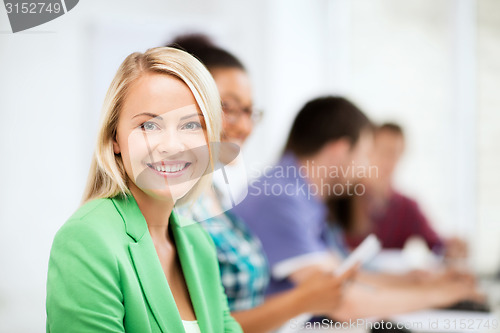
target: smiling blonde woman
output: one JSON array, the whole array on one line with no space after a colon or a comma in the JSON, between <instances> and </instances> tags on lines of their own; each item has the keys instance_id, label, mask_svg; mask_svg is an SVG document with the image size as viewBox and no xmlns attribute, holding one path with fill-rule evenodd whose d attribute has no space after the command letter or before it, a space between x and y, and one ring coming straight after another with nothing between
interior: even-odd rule
<instances>
[{"instance_id":1,"label":"smiling blonde woman","mask_svg":"<svg viewBox=\"0 0 500 333\"><path fill-rule=\"evenodd\" d=\"M47 332L241 332L241 328L230 316L220 280L216 254L212 240L199 225L176 215L173 211L175 202L192 200L208 184L216 152L210 143L219 141L221 121L220 101L215 83L203 65L185 52L169 48L153 48L144 53L134 53L127 57L120 67L109 89L105 100L96 148L84 197L84 203L59 230L55 237L50 255L47 286Z\"/></svg>"}]
</instances>

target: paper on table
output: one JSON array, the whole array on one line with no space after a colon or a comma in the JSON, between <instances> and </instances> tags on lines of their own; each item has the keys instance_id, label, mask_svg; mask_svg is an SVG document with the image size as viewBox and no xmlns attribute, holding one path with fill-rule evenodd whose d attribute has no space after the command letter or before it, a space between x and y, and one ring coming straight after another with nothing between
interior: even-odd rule
<instances>
[{"instance_id":1,"label":"paper on table","mask_svg":"<svg viewBox=\"0 0 500 333\"><path fill-rule=\"evenodd\" d=\"M375 257L379 253L381 249L381 244L377 237L373 234L369 234L363 241L342 263L335 271L335 275L341 275L352 267L357 264L363 264L369 261Z\"/></svg>"},{"instance_id":2,"label":"paper on table","mask_svg":"<svg viewBox=\"0 0 500 333\"><path fill-rule=\"evenodd\" d=\"M358 263L362 265L372 259L380 252L381 248L381 244L377 237L373 234L369 234L363 241L342 263L340 266L335 269L334 274L338 276L342 274ZM292 319L296 323L304 323L311 319L313 315L308 313L304 313ZM287 322L281 329L276 332L281 333L297 332L299 330L292 328Z\"/></svg>"}]
</instances>

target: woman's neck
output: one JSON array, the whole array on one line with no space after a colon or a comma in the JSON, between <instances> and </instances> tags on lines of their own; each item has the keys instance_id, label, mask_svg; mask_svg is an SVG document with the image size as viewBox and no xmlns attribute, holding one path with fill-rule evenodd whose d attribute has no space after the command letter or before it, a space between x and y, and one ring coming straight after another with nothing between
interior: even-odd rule
<instances>
[{"instance_id":1,"label":"woman's neck","mask_svg":"<svg viewBox=\"0 0 500 333\"><path fill-rule=\"evenodd\" d=\"M170 241L170 237L168 232L169 220L171 214L174 206L174 203L172 199L159 198L155 198L141 190L136 185L132 183L129 188L137 203L139 208L147 223L148 229L153 241Z\"/></svg>"}]
</instances>

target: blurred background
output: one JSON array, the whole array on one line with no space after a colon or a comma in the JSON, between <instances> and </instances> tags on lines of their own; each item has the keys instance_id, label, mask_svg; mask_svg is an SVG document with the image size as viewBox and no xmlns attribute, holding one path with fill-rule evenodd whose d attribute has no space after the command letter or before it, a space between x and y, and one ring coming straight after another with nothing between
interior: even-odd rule
<instances>
[{"instance_id":1,"label":"blurred background","mask_svg":"<svg viewBox=\"0 0 500 333\"><path fill-rule=\"evenodd\" d=\"M500 0L269 0L239 1L224 0L166 1L82 0L74 9L58 19L24 32L12 34L4 6L0 8L0 146L1 157L0 216L2 240L0 244L0 332L43 332L45 328L45 285L49 251L55 233L80 203L94 145L100 109L106 90L121 61L131 52L164 45L180 33L203 32L243 60L252 78L256 106L265 111L265 115L243 151L250 173L277 160L295 115L307 100L325 94L345 95L357 104L376 122L395 121L404 126L407 136L407 150L397 176L398 188L418 201L436 229L444 235L458 235L470 241L473 268L482 275L496 274L500 265L500 86Z\"/></svg>"}]
</instances>

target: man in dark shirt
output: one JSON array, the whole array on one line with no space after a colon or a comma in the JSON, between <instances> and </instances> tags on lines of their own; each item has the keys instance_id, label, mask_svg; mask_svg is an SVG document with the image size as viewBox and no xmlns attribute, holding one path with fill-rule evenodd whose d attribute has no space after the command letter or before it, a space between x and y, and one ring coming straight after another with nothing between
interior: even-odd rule
<instances>
[{"instance_id":1,"label":"man in dark shirt","mask_svg":"<svg viewBox=\"0 0 500 333\"><path fill-rule=\"evenodd\" d=\"M371 232L376 234L385 248L402 249L409 238L413 236L421 237L433 251L440 252L445 251L448 257L464 257L466 253L466 246L464 242L455 238L445 240L438 236L419 207L416 201L396 191L393 187L392 182L395 169L404 151L405 143L403 131L399 125L392 123L386 123L379 127L375 132L372 162L378 169L378 177L370 180L365 197L360 199L361 205L366 212L367 219L371 222L365 227L366 233ZM350 247L356 247L366 234L362 233L347 235L346 240Z\"/></svg>"}]
</instances>

